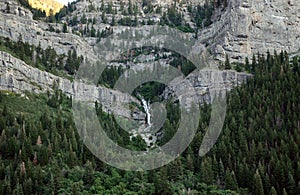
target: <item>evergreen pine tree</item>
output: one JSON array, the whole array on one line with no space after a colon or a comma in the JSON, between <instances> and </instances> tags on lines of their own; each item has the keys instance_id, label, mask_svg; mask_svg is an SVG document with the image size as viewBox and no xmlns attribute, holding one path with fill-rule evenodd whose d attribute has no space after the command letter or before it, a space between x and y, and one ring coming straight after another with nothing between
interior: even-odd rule
<instances>
[{"instance_id":1,"label":"evergreen pine tree","mask_svg":"<svg viewBox=\"0 0 300 195\"><path fill-rule=\"evenodd\" d=\"M67 33L67 26L65 22L63 25L63 30L62 31L63 33Z\"/></svg>"},{"instance_id":2,"label":"evergreen pine tree","mask_svg":"<svg viewBox=\"0 0 300 195\"><path fill-rule=\"evenodd\" d=\"M273 185L270 191L270 195L277 195L277 194L276 190Z\"/></svg>"},{"instance_id":3,"label":"evergreen pine tree","mask_svg":"<svg viewBox=\"0 0 300 195\"><path fill-rule=\"evenodd\" d=\"M231 65L229 59L229 57L226 53L225 67L226 71L227 70L231 69Z\"/></svg>"},{"instance_id":4,"label":"evergreen pine tree","mask_svg":"<svg viewBox=\"0 0 300 195\"><path fill-rule=\"evenodd\" d=\"M212 168L211 159L212 158L207 158L206 160L205 158L201 164L201 174L202 182L206 183L207 184L212 184L214 181L214 177Z\"/></svg>"},{"instance_id":5,"label":"evergreen pine tree","mask_svg":"<svg viewBox=\"0 0 300 195\"><path fill-rule=\"evenodd\" d=\"M236 190L238 189L238 185L236 180L234 172L230 172L229 169L227 169L225 175L225 188L228 189L232 190Z\"/></svg>"},{"instance_id":6,"label":"evergreen pine tree","mask_svg":"<svg viewBox=\"0 0 300 195\"><path fill-rule=\"evenodd\" d=\"M264 195L264 191L262 182L261 177L258 171L257 170L254 176L254 187L253 185L254 190L254 194L257 195Z\"/></svg>"}]
</instances>

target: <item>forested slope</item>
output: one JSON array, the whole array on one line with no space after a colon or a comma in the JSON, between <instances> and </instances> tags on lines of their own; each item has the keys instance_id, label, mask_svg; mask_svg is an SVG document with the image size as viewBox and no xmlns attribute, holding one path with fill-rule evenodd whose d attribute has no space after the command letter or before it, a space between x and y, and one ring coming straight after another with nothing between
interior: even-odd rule
<instances>
[{"instance_id":1,"label":"forested slope","mask_svg":"<svg viewBox=\"0 0 300 195\"><path fill-rule=\"evenodd\" d=\"M130 172L118 170L102 163L93 156L82 143L75 128L70 110L72 102L59 91L52 95L33 95L26 92L24 97L4 91L0 92L0 194L57 194L61 193L70 194L175 194L191 193L212 194L234 194L234 192L242 194L300 194L300 161L299 157L300 135L300 76L299 58L294 58L290 64L287 54L283 53L273 55L257 55L253 57L253 63L246 63L244 68L256 75L245 84L229 93L228 104L228 110L224 127L217 143L209 154L202 158L198 157L198 151L205 129L208 124L210 105L204 105L201 110L202 117L198 132L193 142L184 154L168 165L153 171L143 172ZM138 138L129 143L128 135L118 128L113 117L101 111L101 107L97 106L97 110L102 122L106 124L109 136L116 139L120 144L136 150L144 147L144 141ZM171 123L167 121L168 125L164 125L164 131L172 133L176 126L176 121ZM176 106L168 106L168 113L175 113Z\"/></svg>"}]
</instances>

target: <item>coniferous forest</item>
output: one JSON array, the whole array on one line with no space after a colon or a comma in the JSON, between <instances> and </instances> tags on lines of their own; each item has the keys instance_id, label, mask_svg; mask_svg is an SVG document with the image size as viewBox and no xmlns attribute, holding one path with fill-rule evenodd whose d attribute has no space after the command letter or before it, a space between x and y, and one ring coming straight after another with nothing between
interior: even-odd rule
<instances>
[{"instance_id":1,"label":"coniferous forest","mask_svg":"<svg viewBox=\"0 0 300 195\"><path fill-rule=\"evenodd\" d=\"M253 56L251 62L247 59L242 68L254 75L247 82L228 93L228 102L227 113L223 130L216 144L210 152L204 157L198 157L198 151L210 117L210 105L201 105L201 119L198 131L192 143L185 152L170 164L155 170L143 172L135 172L119 170L103 163L93 156L83 144L76 130L72 117L71 109L72 99L67 97L60 91L56 89L54 94L35 94L27 93L23 96L6 91L1 91L0 96L0 194L130 194L252 194L259 195L268 194L273 195L278 194L300 194L300 158L299 154L300 136L300 57L290 58L284 51L279 54L258 54ZM107 133L120 144L134 150L139 150L145 147L144 141L138 137L130 142L129 135L117 126L113 116L102 111L101 104L96 103L95 107L99 118L105 124ZM165 138L173 134L179 120L176 114L178 109L175 104L167 107L168 113L173 113L163 128Z\"/></svg>"}]
</instances>

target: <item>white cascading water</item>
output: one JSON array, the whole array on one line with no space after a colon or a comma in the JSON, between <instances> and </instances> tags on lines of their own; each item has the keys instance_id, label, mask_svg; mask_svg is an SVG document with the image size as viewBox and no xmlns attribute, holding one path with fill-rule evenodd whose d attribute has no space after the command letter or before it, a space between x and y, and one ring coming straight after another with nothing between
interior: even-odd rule
<instances>
[{"instance_id":1,"label":"white cascading water","mask_svg":"<svg viewBox=\"0 0 300 195\"><path fill-rule=\"evenodd\" d=\"M146 114L146 128L142 128L137 131L134 131L133 134L130 138L135 137L139 134L143 138L146 143L148 147L147 150L150 148L155 146L155 142L156 142L157 138L156 136L149 132L148 132L150 129L152 125L151 122L150 103L149 101L147 102L142 96L138 94L139 98L141 99L142 105Z\"/></svg>"},{"instance_id":2,"label":"white cascading water","mask_svg":"<svg viewBox=\"0 0 300 195\"><path fill-rule=\"evenodd\" d=\"M141 99L144 110L146 113L146 123L148 126L149 128L151 125L151 119L150 108L150 104L149 100L148 102L139 94L138 93L138 97Z\"/></svg>"},{"instance_id":3,"label":"white cascading water","mask_svg":"<svg viewBox=\"0 0 300 195\"><path fill-rule=\"evenodd\" d=\"M146 113L146 122L149 128L151 125L151 120L150 122L151 118L150 109L149 100L148 102L143 98L141 97L142 102L144 110Z\"/></svg>"}]
</instances>

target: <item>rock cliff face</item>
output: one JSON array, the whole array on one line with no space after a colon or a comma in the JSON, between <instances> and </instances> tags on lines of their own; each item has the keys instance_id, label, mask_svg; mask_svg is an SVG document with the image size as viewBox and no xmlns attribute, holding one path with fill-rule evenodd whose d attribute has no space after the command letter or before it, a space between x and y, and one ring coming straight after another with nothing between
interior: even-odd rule
<instances>
[{"instance_id":1,"label":"rock cliff face","mask_svg":"<svg viewBox=\"0 0 300 195\"><path fill-rule=\"evenodd\" d=\"M0 36L9 38L13 41L17 42L21 36L23 42L27 42L32 45L38 46L40 44L41 48L45 49L48 47L52 47L59 54L67 54L70 49L76 49L78 55L81 55L90 60L92 60L96 58L92 48L84 39L74 34L68 33L58 33L49 31L51 25L55 29L59 29L61 32L63 25L58 23L50 24L32 19L32 13L28 10L22 7L15 1L5 1L1 0L0 3L1 6L0 11ZM6 9L8 4L9 10Z\"/></svg>"},{"instance_id":2,"label":"rock cliff face","mask_svg":"<svg viewBox=\"0 0 300 195\"><path fill-rule=\"evenodd\" d=\"M134 98L126 94L113 90L102 87L98 87L77 82L72 82L44 71L34 68L26 64L22 61L16 58L5 52L0 52L0 90L9 90L15 92L19 92L28 91L36 93L44 93L47 91L53 91L53 86L55 82L58 86L58 88L68 95L73 97L75 96L77 100L88 102L95 102L96 100L102 103L104 110L108 112L112 112L117 115L129 118L133 115L135 120L143 120L145 116L144 114L137 110L133 111L129 109L129 103L132 102L140 103Z\"/></svg>"},{"instance_id":3,"label":"rock cliff face","mask_svg":"<svg viewBox=\"0 0 300 195\"><path fill-rule=\"evenodd\" d=\"M162 95L166 99L171 96L181 100L185 107L193 102L198 102L201 104L205 102L210 104L214 95L220 95L224 96L226 92L230 90L234 87L240 85L253 75L241 72L237 72L232 70L226 70L222 71L210 69L202 69L202 70L194 72L190 74L185 78L181 78L179 77L173 80L170 84L166 89ZM194 90L194 94L192 90Z\"/></svg>"},{"instance_id":4,"label":"rock cliff face","mask_svg":"<svg viewBox=\"0 0 300 195\"><path fill-rule=\"evenodd\" d=\"M268 51L273 52L274 49L278 51L285 50L289 53L298 52L300 43L300 0L232 0L228 2L227 7L217 10L212 19L214 23L207 28L199 31L198 35L198 39L209 48L216 59L224 61L226 53L234 61L243 62L244 58L258 52L263 53ZM28 10L21 7L17 2L12 0L8 1L1 0L0 17L0 35L11 39L17 41L21 35L24 41L36 45L40 44L43 49L49 46L53 47L58 54L67 53L71 48L76 49L78 54L90 59L95 59L96 54L92 50L91 44L95 42L96 38L85 38L69 33L57 33L48 31L50 25L56 29L62 30L62 24L49 24L39 21L32 20L32 13ZM80 18L84 14L90 19L94 17L100 20L102 14L98 11L89 11L87 6L92 5L96 8L101 7L101 0L90 2L84 1L76 3L78 8L70 17L76 16ZM186 21L193 26L186 8L188 3L181 1L179 8L183 14ZM153 5L159 5L165 8L173 3L170 1L153 1ZM94 26L96 30L105 28L108 24L98 23ZM119 9L120 1L112 1L114 9ZM136 16L140 19L146 19L142 12ZM122 30L124 27L115 26L114 31ZM120 16L119 10L115 17L117 20ZM141 1L134 1L140 7ZM155 17L159 18L157 14L149 17L151 18ZM108 1L104 1L106 5Z\"/></svg>"},{"instance_id":5,"label":"rock cliff face","mask_svg":"<svg viewBox=\"0 0 300 195\"><path fill-rule=\"evenodd\" d=\"M234 0L230 1L225 11L217 13L214 17L214 23L207 29L199 33L199 39L208 44L216 58L223 61L226 53L235 61L243 61L245 57L250 56L258 52L265 53L269 50L270 52L283 50L285 50L289 53L297 52L299 50L300 40L300 0Z\"/></svg>"},{"instance_id":6,"label":"rock cliff face","mask_svg":"<svg viewBox=\"0 0 300 195\"><path fill-rule=\"evenodd\" d=\"M32 13L28 10L19 5L17 2L13 1L5 0L1 0L0 3L0 12L9 14L13 14L20 17L27 19L32 19Z\"/></svg>"},{"instance_id":7,"label":"rock cliff face","mask_svg":"<svg viewBox=\"0 0 300 195\"><path fill-rule=\"evenodd\" d=\"M279 50L285 50L291 53L298 52L300 43L300 0L288 0L284 1L276 0L233 0L228 2L228 6L216 11L213 17L213 24L207 28L199 31L198 36L199 41L208 47L216 59L224 61L225 54L228 54L231 59L241 62L246 57L258 52L265 53L268 49L271 53L274 49ZM36 21L32 19L32 13L28 10L22 7L15 0L0 0L0 36L6 37L16 42L21 35L22 40L34 45L40 45L44 49L50 46L55 49L58 54L66 54L71 49L76 49L78 55L82 55L89 60L97 60L96 55L91 45L95 42L96 38L85 38L69 33L55 33L48 30L50 25L57 29L62 29L62 24L49 24L42 21ZM135 100L123 93L100 87L96 88L80 83L72 83L68 80L60 78L48 73L31 67L19 60L2 51L0 58L2 60L0 68L1 72L0 81L1 89L10 89L16 91L30 90L37 93L52 89L53 82L58 80L60 89L70 95L74 95L74 89L80 88L82 93L80 98L93 101L100 98L104 107L108 109L113 102L127 103ZM208 83L204 82L203 78L203 72L193 73L187 79L191 82L203 101L211 101L207 91L214 90L207 87L211 84L211 70L205 74L208 78ZM223 71L221 74L223 79L220 86L225 89L230 89L234 86L245 80L249 75L232 71ZM165 91L164 96L167 98L173 90L177 87L184 89L184 84L178 85L178 83L183 81L178 78L174 82L172 86ZM88 18L99 17L99 13L89 12L85 13L87 7L82 7L75 12L80 17L84 12ZM120 105L115 111L121 115L129 116L131 112ZM130 27L114 26L114 32L116 33ZM155 1L155 3L167 6L169 1ZM96 8L101 5L101 0L93 2ZM103 24L96 24L95 28L107 26ZM113 5L117 7L120 1L113 1ZM143 28L145 33L147 30L147 25L139 28ZM84 6L83 2L79 2L77 6ZM186 7L186 4L182 1L181 7Z\"/></svg>"}]
</instances>

